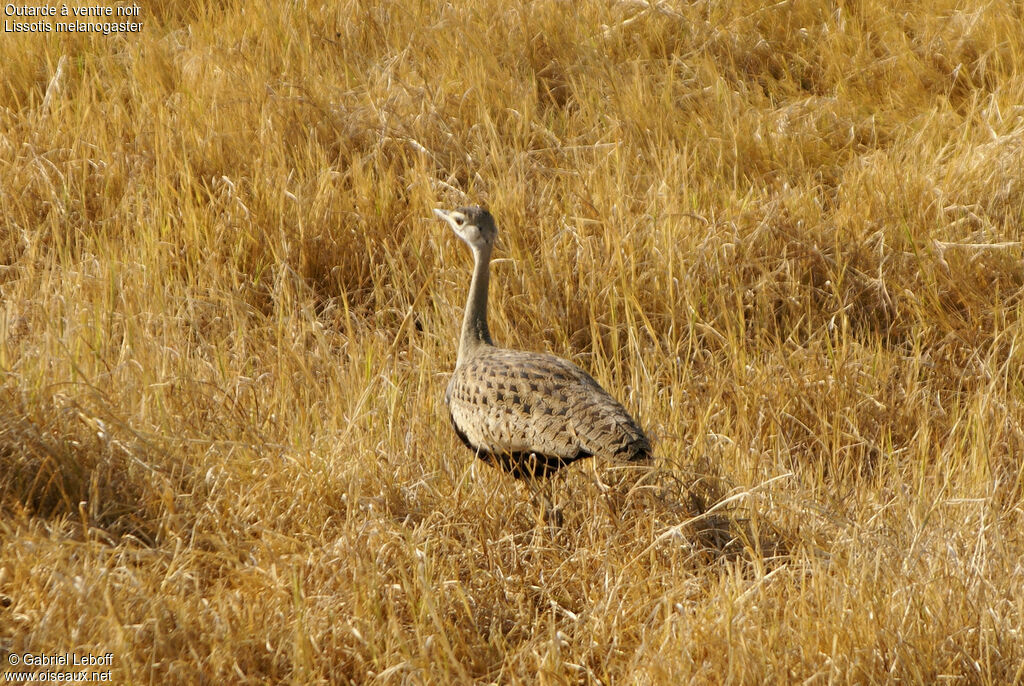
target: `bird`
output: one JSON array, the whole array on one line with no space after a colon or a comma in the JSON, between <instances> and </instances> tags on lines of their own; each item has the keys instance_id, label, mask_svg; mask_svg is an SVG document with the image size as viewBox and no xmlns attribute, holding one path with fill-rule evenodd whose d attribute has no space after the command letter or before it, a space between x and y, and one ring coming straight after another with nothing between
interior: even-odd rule
<instances>
[{"instance_id":1,"label":"bird","mask_svg":"<svg viewBox=\"0 0 1024 686\"><path fill-rule=\"evenodd\" d=\"M592 457L607 462L642 463L651 460L651 443L642 429L624 407L590 375L571 362L551 354L503 348L493 343L488 326L487 307L491 255L498 233L493 215L481 206L467 206L452 210L433 210L472 251L474 266L463 318L455 368L444 395L451 423L458 437L478 458L518 479L534 480L546 477L579 460Z\"/></svg>"}]
</instances>

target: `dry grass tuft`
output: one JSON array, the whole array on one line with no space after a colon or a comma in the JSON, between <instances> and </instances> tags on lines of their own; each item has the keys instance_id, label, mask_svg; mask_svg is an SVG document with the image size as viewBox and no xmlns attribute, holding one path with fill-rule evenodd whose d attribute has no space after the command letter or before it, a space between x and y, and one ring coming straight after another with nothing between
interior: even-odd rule
<instances>
[{"instance_id":1,"label":"dry grass tuft","mask_svg":"<svg viewBox=\"0 0 1024 686\"><path fill-rule=\"evenodd\" d=\"M1024 12L1019 2L708 2L478 3L150 3L141 35L6 34L0 48L0 652L114 654L113 681L129 683L775 683L890 682L1020 683L1024 678L1024 302ZM549 487L565 518L560 529L538 526L534 493L472 459L449 430L441 401L469 276L469 256L428 210L471 201L489 204L502 230L493 276L492 331L504 344L572 356L640 416L663 458L653 473L632 476L581 464Z\"/></svg>"}]
</instances>

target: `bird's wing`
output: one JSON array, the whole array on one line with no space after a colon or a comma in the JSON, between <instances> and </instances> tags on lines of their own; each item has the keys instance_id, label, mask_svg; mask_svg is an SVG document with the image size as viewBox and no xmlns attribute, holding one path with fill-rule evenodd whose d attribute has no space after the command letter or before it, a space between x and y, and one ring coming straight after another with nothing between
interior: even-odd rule
<instances>
[{"instance_id":1,"label":"bird's wing","mask_svg":"<svg viewBox=\"0 0 1024 686\"><path fill-rule=\"evenodd\" d=\"M623 407L601 388L595 380L572 363L552 355L493 349L468 361L453 374L446 394L453 423L473 448L490 453L534 452L553 458L570 460L592 455L621 459L637 459L647 456L650 450L645 436Z\"/></svg>"}]
</instances>

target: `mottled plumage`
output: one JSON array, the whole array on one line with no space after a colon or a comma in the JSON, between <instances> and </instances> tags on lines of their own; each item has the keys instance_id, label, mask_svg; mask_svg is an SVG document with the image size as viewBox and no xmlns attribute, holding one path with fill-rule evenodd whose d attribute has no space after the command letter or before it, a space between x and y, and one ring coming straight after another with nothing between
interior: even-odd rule
<instances>
[{"instance_id":1,"label":"mottled plumage","mask_svg":"<svg viewBox=\"0 0 1024 686\"><path fill-rule=\"evenodd\" d=\"M571 362L551 355L498 348L491 341L486 319L486 307L490 254L497 231L490 213L476 206L452 211L434 210L473 250L475 266L465 314L457 364L445 394L452 424L461 441L482 459L518 478L546 476L577 460L590 457L614 461L641 461L649 459L651 450L648 438L622 405L609 395L592 377Z\"/></svg>"},{"instance_id":2,"label":"mottled plumage","mask_svg":"<svg viewBox=\"0 0 1024 686\"><path fill-rule=\"evenodd\" d=\"M544 476L576 460L594 456L604 459L629 461L647 459L650 452L649 441L624 408L599 386L592 377L572 363L554 356L491 347L472 357L453 374L445 395L453 426L464 443L490 464L500 467L516 477Z\"/></svg>"}]
</instances>

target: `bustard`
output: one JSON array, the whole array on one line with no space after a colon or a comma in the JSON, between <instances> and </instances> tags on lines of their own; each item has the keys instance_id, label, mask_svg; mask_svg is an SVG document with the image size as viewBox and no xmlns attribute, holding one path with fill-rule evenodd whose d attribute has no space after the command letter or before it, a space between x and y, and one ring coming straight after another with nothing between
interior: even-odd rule
<instances>
[{"instance_id":1,"label":"bustard","mask_svg":"<svg viewBox=\"0 0 1024 686\"><path fill-rule=\"evenodd\" d=\"M445 399L456 434L478 457L517 478L544 477L577 460L594 456L601 460L636 462L649 460L652 452L648 438L623 406L607 393L591 376L572 363L554 355L506 349L494 345L487 324L489 261L498 231L491 213L474 205L453 210L433 210L473 251L474 267L464 315L455 370L446 389Z\"/></svg>"}]
</instances>

